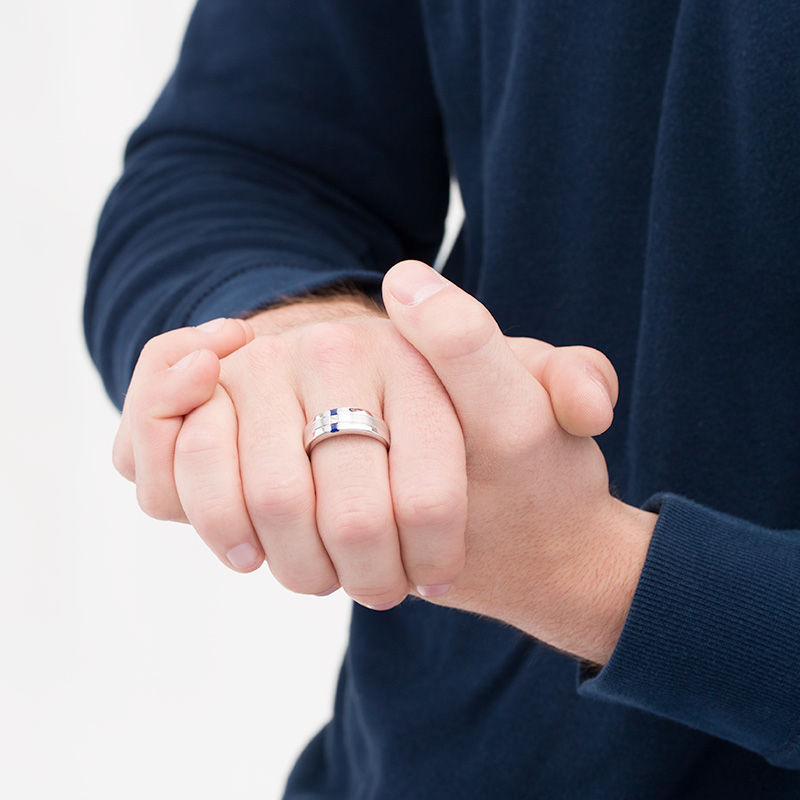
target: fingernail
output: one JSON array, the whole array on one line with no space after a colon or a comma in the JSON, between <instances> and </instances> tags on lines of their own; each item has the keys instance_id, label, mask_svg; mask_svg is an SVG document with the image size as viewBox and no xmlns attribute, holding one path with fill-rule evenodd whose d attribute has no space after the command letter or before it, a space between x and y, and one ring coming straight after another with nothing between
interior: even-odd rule
<instances>
[{"instance_id":1,"label":"fingernail","mask_svg":"<svg viewBox=\"0 0 800 800\"><path fill-rule=\"evenodd\" d=\"M213 319L196 326L196 329L208 333L214 333L221 329L227 318L222 317L220 318Z\"/></svg>"},{"instance_id":2,"label":"fingernail","mask_svg":"<svg viewBox=\"0 0 800 800\"><path fill-rule=\"evenodd\" d=\"M410 263L403 266L402 280L399 276L393 281L394 285L389 292L402 304L410 306L416 306L445 287L446 281L434 270L420 263Z\"/></svg>"},{"instance_id":3,"label":"fingernail","mask_svg":"<svg viewBox=\"0 0 800 800\"><path fill-rule=\"evenodd\" d=\"M246 570L254 567L260 559L257 550L249 543L243 543L234 547L227 552L226 557L229 562L235 569Z\"/></svg>"},{"instance_id":4,"label":"fingernail","mask_svg":"<svg viewBox=\"0 0 800 800\"><path fill-rule=\"evenodd\" d=\"M610 388L607 383L605 378L601 371L596 368L591 362L585 362L584 369L589 377L602 388L610 403L613 402Z\"/></svg>"},{"instance_id":5,"label":"fingernail","mask_svg":"<svg viewBox=\"0 0 800 800\"><path fill-rule=\"evenodd\" d=\"M340 588L340 584L336 583L331 587L323 592L315 593L316 596L321 597L329 596Z\"/></svg>"},{"instance_id":6,"label":"fingernail","mask_svg":"<svg viewBox=\"0 0 800 800\"><path fill-rule=\"evenodd\" d=\"M453 584L441 584L437 585L417 586L417 592L424 597L437 597L446 594L451 588Z\"/></svg>"},{"instance_id":7,"label":"fingernail","mask_svg":"<svg viewBox=\"0 0 800 800\"><path fill-rule=\"evenodd\" d=\"M169 369L172 370L179 370L184 369L190 366L198 356L200 351L196 350L180 359L179 361L172 365Z\"/></svg>"}]
</instances>

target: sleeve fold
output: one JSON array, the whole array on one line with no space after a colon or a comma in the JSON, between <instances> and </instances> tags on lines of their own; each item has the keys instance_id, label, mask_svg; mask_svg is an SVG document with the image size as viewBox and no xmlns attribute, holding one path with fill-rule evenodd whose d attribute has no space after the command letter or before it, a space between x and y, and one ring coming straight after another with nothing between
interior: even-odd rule
<instances>
[{"instance_id":1,"label":"sleeve fold","mask_svg":"<svg viewBox=\"0 0 800 800\"><path fill-rule=\"evenodd\" d=\"M291 3L253 3L242 0L200 0L188 27L176 69L146 119L133 134L126 149L124 171L105 204L90 261L84 308L84 328L89 349L113 401L120 408L138 354L146 341L161 332L222 315L233 316L296 295L344 282L376 296L385 270L402 258L433 259L441 240L448 199L449 175L438 107L432 86L417 3L320 0Z\"/></svg>"}]
</instances>

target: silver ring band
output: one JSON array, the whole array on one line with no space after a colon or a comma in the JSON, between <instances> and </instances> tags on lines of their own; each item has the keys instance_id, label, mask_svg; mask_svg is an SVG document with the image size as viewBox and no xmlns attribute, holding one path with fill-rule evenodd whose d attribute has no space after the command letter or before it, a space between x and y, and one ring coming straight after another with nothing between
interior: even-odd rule
<instances>
[{"instance_id":1,"label":"silver ring band","mask_svg":"<svg viewBox=\"0 0 800 800\"><path fill-rule=\"evenodd\" d=\"M305 426L303 439L305 451L309 454L314 446L325 439L341 434L355 434L364 435L381 441L387 449L390 445L390 436L388 427L384 421L363 409L351 407L340 407L327 410L317 415Z\"/></svg>"}]
</instances>

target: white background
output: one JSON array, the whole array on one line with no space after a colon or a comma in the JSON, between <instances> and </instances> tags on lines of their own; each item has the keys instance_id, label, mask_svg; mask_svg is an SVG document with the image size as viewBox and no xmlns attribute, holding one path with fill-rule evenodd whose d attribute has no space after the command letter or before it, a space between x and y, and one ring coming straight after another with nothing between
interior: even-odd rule
<instances>
[{"instance_id":1,"label":"white background","mask_svg":"<svg viewBox=\"0 0 800 800\"><path fill-rule=\"evenodd\" d=\"M80 325L86 263L101 204L119 172L124 141L149 108L173 66L192 3L188 0L1 0L0 9L0 261L2 268L0 446L0 797L10 799L277 798L297 753L329 716L338 666L345 644L350 605L341 592L324 599L295 596L279 587L266 568L246 577L224 569L189 527L150 520L137 507L133 488L113 471L109 454L118 419L88 358Z\"/></svg>"}]
</instances>

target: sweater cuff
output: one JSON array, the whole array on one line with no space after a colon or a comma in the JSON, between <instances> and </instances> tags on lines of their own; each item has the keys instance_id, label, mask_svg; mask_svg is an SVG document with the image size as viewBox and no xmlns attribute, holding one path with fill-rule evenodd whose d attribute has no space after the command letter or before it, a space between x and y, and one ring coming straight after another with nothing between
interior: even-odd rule
<instances>
[{"instance_id":1,"label":"sweater cuff","mask_svg":"<svg viewBox=\"0 0 800 800\"><path fill-rule=\"evenodd\" d=\"M584 697L621 703L676 721L758 752L775 765L800 769L800 532L767 529L708 508L675 494L661 493L650 498L642 508L660 513L644 566L621 636L607 664L595 674L583 664L578 666L578 693Z\"/></svg>"},{"instance_id":2,"label":"sweater cuff","mask_svg":"<svg viewBox=\"0 0 800 800\"><path fill-rule=\"evenodd\" d=\"M190 299L175 309L168 329L199 324L209 319L222 316L235 317L256 309L268 306L283 297L294 297L318 289L346 281L355 285L371 297L380 298L383 273L357 268L334 268L316 263L296 264L292 266L259 263L247 266L225 275L194 293Z\"/></svg>"},{"instance_id":3,"label":"sweater cuff","mask_svg":"<svg viewBox=\"0 0 800 800\"><path fill-rule=\"evenodd\" d=\"M347 281L376 299L380 298L383 273L354 265L335 266L314 259L292 255L283 260L276 256L265 258L260 254L247 254L243 257L231 258L224 266L219 266L188 287L183 285L161 300L161 306L169 310L155 322L152 317L139 318L137 328L122 330L106 384L107 390L117 408L121 409L124 397L143 344L151 337L163 332L187 326L193 326L217 317L236 317L269 305L286 296L292 297Z\"/></svg>"}]
</instances>

